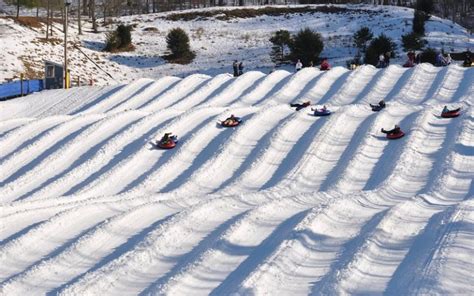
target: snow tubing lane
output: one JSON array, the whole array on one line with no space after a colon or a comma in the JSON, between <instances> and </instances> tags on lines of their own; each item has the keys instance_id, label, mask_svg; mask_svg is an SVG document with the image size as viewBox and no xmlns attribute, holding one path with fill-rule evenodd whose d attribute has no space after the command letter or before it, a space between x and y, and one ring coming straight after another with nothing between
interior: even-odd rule
<instances>
[{"instance_id":1,"label":"snow tubing lane","mask_svg":"<svg viewBox=\"0 0 474 296\"><path fill-rule=\"evenodd\" d=\"M394 134L387 134L387 139L398 139L404 136L405 134L405 133L401 131L401 132Z\"/></svg>"},{"instance_id":2,"label":"snow tubing lane","mask_svg":"<svg viewBox=\"0 0 474 296\"><path fill-rule=\"evenodd\" d=\"M455 110L457 111L453 111L442 113L441 112L441 117L446 118L451 118L458 117L460 114L461 113L460 110Z\"/></svg>"}]
</instances>

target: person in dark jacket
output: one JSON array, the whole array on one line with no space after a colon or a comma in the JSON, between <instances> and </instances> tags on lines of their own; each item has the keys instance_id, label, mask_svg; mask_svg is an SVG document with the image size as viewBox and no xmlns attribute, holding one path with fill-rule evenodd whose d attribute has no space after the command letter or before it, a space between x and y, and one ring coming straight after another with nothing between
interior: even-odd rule
<instances>
[{"instance_id":1,"label":"person in dark jacket","mask_svg":"<svg viewBox=\"0 0 474 296\"><path fill-rule=\"evenodd\" d=\"M234 77L237 77L239 73L238 72L238 62L236 59L233 63L233 73Z\"/></svg>"},{"instance_id":2,"label":"person in dark jacket","mask_svg":"<svg viewBox=\"0 0 474 296\"><path fill-rule=\"evenodd\" d=\"M225 125L229 125L233 124L239 120L237 119L239 118L235 117L232 113L231 116L227 118L227 119L222 122Z\"/></svg>"},{"instance_id":3,"label":"person in dark jacket","mask_svg":"<svg viewBox=\"0 0 474 296\"><path fill-rule=\"evenodd\" d=\"M243 68L244 70L243 62L240 62L238 65L238 74L239 76L243 74Z\"/></svg>"},{"instance_id":4,"label":"person in dark jacket","mask_svg":"<svg viewBox=\"0 0 474 296\"><path fill-rule=\"evenodd\" d=\"M385 66L383 67L388 67L390 63L390 60L391 52L387 52L384 54L384 58Z\"/></svg>"},{"instance_id":5,"label":"person in dark jacket","mask_svg":"<svg viewBox=\"0 0 474 296\"><path fill-rule=\"evenodd\" d=\"M165 133L163 137L161 138L160 143L165 144L166 144L170 141L172 137L172 133Z\"/></svg>"},{"instance_id":6,"label":"person in dark jacket","mask_svg":"<svg viewBox=\"0 0 474 296\"><path fill-rule=\"evenodd\" d=\"M310 101L306 101L306 102L299 104L301 103L291 103L290 106L292 107L296 107L296 111L298 111L310 105L311 103Z\"/></svg>"},{"instance_id":7,"label":"person in dark jacket","mask_svg":"<svg viewBox=\"0 0 474 296\"><path fill-rule=\"evenodd\" d=\"M461 108L453 109L454 110L449 110L447 106L444 106L443 111L442 109L442 113L457 112L461 110Z\"/></svg>"},{"instance_id":8,"label":"person in dark jacket","mask_svg":"<svg viewBox=\"0 0 474 296\"><path fill-rule=\"evenodd\" d=\"M389 130L384 130L382 127L381 132L386 134L389 135L393 134L397 134L401 132L401 127L400 129L399 125L395 125L395 127L393 129Z\"/></svg>"}]
</instances>

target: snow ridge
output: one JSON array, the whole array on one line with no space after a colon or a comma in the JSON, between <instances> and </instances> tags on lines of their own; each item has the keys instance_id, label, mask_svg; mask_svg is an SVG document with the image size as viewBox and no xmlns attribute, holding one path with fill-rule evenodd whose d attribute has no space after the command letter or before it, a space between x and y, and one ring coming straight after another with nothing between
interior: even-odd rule
<instances>
[{"instance_id":1,"label":"snow ridge","mask_svg":"<svg viewBox=\"0 0 474 296\"><path fill-rule=\"evenodd\" d=\"M208 294L272 295L337 294L460 294L474 291L472 273L474 206L474 109L474 70L453 66L441 68L423 64L411 69L392 66L382 70L367 65L351 71L338 67L326 72L307 68L293 74L282 70L267 74L251 70L236 79L226 74L214 76L195 74L185 78L165 77L158 80L142 79L125 86L48 91L0 104L11 110L0 123L0 295L50 294L70 295L165 294L173 295ZM314 117L309 107L296 112L289 104L308 100L316 107L325 104L333 113L328 117ZM177 147L171 150L154 149L151 144L166 132L173 132L180 138ZM386 140L379 128L390 128L399 123L406 135L400 140ZM461 117L450 119L438 116L444 105L463 108ZM218 123L231 114L242 117L242 125L225 129ZM385 99L388 107L375 114L367 105Z\"/></svg>"}]
</instances>

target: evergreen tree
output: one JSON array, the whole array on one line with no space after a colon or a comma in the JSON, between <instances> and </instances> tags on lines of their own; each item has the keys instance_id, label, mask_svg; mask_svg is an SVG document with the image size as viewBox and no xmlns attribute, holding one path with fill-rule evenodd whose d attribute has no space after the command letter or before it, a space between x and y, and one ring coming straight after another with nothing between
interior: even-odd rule
<instances>
[{"instance_id":1,"label":"evergreen tree","mask_svg":"<svg viewBox=\"0 0 474 296\"><path fill-rule=\"evenodd\" d=\"M120 24L115 31L111 32L106 35L106 45L104 49L106 51L112 52L123 51L128 51L133 50L133 46L131 37L131 33L132 27Z\"/></svg>"},{"instance_id":2,"label":"evergreen tree","mask_svg":"<svg viewBox=\"0 0 474 296\"><path fill-rule=\"evenodd\" d=\"M425 28L424 27L426 19L426 16L424 12L419 10L415 10L414 14L413 25L412 31L417 34L421 36L424 36L425 32Z\"/></svg>"},{"instance_id":3,"label":"evergreen tree","mask_svg":"<svg viewBox=\"0 0 474 296\"><path fill-rule=\"evenodd\" d=\"M269 41L273 43L272 50L270 56L272 61L277 64L278 64L285 61L286 60L284 52L285 52L285 47L289 45L291 41L291 37L289 32L285 30L280 30L276 32L275 32L273 36L271 37Z\"/></svg>"},{"instance_id":4,"label":"evergreen tree","mask_svg":"<svg viewBox=\"0 0 474 296\"><path fill-rule=\"evenodd\" d=\"M421 54L420 62L423 63L430 63L434 65L436 64L436 58L437 54L436 50L431 48L426 48Z\"/></svg>"},{"instance_id":5,"label":"evergreen tree","mask_svg":"<svg viewBox=\"0 0 474 296\"><path fill-rule=\"evenodd\" d=\"M166 38L167 47L172 53L167 57L169 61L173 61L177 63L189 63L193 60L195 56L194 52L191 51L189 41L189 37L183 29L179 28L173 28L168 34Z\"/></svg>"},{"instance_id":6,"label":"evergreen tree","mask_svg":"<svg viewBox=\"0 0 474 296\"><path fill-rule=\"evenodd\" d=\"M434 4L433 0L417 0L416 5L416 10L418 10L424 12L426 19L424 20L428 20L434 10Z\"/></svg>"},{"instance_id":7,"label":"evergreen tree","mask_svg":"<svg viewBox=\"0 0 474 296\"><path fill-rule=\"evenodd\" d=\"M373 34L369 28L367 27L363 27L360 29L353 35L354 45L358 48L359 52L364 53L366 49L367 43L373 38Z\"/></svg>"},{"instance_id":8,"label":"evergreen tree","mask_svg":"<svg viewBox=\"0 0 474 296\"><path fill-rule=\"evenodd\" d=\"M324 47L321 35L319 33L313 32L310 28L306 28L299 31L292 39L289 45L291 52L291 57L295 60L300 59L303 65L308 65L313 61L317 61Z\"/></svg>"},{"instance_id":9,"label":"evergreen tree","mask_svg":"<svg viewBox=\"0 0 474 296\"><path fill-rule=\"evenodd\" d=\"M425 42L421 36L413 32L405 35L402 35L402 45L404 49L406 52L411 51L420 50L424 47L425 43Z\"/></svg>"},{"instance_id":10,"label":"evergreen tree","mask_svg":"<svg viewBox=\"0 0 474 296\"><path fill-rule=\"evenodd\" d=\"M382 34L380 36L372 40L369 45L366 51L365 56L365 63L370 64L376 66L378 62L378 58L380 54L384 54L390 52L392 57L394 56L394 52L396 48L396 44L392 40L392 39Z\"/></svg>"}]
</instances>

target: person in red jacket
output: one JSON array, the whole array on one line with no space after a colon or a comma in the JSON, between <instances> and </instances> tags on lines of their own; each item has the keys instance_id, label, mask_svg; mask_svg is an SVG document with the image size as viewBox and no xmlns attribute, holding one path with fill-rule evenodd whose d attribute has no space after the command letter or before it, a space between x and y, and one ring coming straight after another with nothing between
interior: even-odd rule
<instances>
[{"instance_id":1,"label":"person in red jacket","mask_svg":"<svg viewBox=\"0 0 474 296\"><path fill-rule=\"evenodd\" d=\"M320 70L325 71L325 70L329 70L330 69L330 65L327 58L324 58L322 61L321 65L320 66Z\"/></svg>"}]
</instances>

